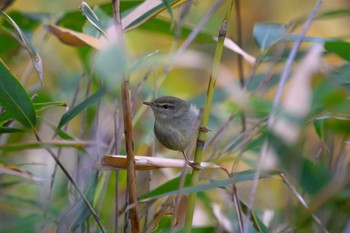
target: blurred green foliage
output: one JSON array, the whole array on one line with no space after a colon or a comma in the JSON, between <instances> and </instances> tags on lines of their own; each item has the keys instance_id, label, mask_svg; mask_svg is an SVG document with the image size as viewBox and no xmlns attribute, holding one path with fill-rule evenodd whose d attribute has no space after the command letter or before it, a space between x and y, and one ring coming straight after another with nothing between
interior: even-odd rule
<instances>
[{"instance_id":1,"label":"blurred green foliage","mask_svg":"<svg viewBox=\"0 0 350 233\"><path fill-rule=\"evenodd\" d=\"M120 83L126 75L130 81L134 116L141 116L133 127L135 154L180 158L179 153L161 148L153 140L151 114L142 109L142 101L155 95L175 95L201 107L204 105L217 34L226 9L224 4L210 16L208 23L202 28L198 28L198 23L215 1L196 1L190 5L185 1L167 0L152 8L147 8L142 1L121 1L120 11L123 25L123 39L113 36L113 10L111 2L91 1L89 5L98 18L91 19L93 13L84 8L85 16L79 9L79 1L56 2L49 6L45 1L34 0L27 4L16 1L5 13L19 26L19 31L2 13L0 20L0 232L101 232L72 183L50 157L48 149L54 152L91 203L107 232L122 232L126 223L126 171L111 171L100 162L103 157L114 154L125 155L122 121ZM312 44L321 43L324 47L318 71L310 74L310 88L307 93L311 98L307 114L301 117L283 105L279 106L276 121L283 119L292 122L298 132L297 140L291 143L274 129L267 126L280 77L293 44L312 7L312 3L301 1L241 1L242 49L256 58L256 64L243 60L245 87L240 88L237 57L230 47L224 51L209 123L208 139L204 152L205 160L223 166L233 177L228 178L226 173L219 169L203 169L199 185L189 188L189 173L180 189L185 193L198 192L198 206L192 232L216 232L218 226L225 231L240 232L238 215L246 216L251 194L251 182L258 167L266 169L259 177L259 185L252 211L252 218L248 220L249 232L348 232L350 208L349 137L350 118L349 109L349 61L348 22L350 14L348 1L325 2L315 19L294 60L293 73L303 64ZM171 225L181 226L187 203L174 214L177 190L181 182L180 169L166 168L152 171L137 171L139 201L149 200L138 204L143 229L148 232L168 232ZM228 28L228 37L238 44L237 18L234 10ZM191 33L197 28L200 32L175 61L174 56ZM39 85L35 70L39 53L43 63L43 86ZM257 164L267 142L271 152L264 163ZM57 34L47 31L47 24L61 27ZM238 193L238 203L231 201L234 188ZM306 93L294 95L296 105L302 105L298 97ZM66 45L62 38L75 43L76 47ZM289 83L283 91L287 94L293 75L290 75ZM92 41L96 46L86 46Z\"/></svg>"}]
</instances>

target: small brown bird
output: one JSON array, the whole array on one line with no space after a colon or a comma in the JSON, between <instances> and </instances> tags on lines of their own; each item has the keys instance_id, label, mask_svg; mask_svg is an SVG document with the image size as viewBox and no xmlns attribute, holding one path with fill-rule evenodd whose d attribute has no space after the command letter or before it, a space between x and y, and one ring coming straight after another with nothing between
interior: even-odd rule
<instances>
[{"instance_id":1,"label":"small brown bird","mask_svg":"<svg viewBox=\"0 0 350 233\"><path fill-rule=\"evenodd\" d=\"M197 132L196 127L197 119L198 121L199 112L198 108L194 106L179 98L171 96L164 96L156 99L150 102L144 102L142 103L149 106L152 108L155 118L154 128L154 132L159 142L169 149L174 150L181 151L186 161L192 168L197 169L201 169L193 163L188 161L187 157L184 151L186 149Z\"/></svg>"}]
</instances>

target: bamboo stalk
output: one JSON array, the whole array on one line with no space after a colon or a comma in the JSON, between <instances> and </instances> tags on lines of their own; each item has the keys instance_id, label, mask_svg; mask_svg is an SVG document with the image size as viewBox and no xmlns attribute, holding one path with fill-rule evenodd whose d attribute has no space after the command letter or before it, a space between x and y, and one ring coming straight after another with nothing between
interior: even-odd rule
<instances>
[{"instance_id":1,"label":"bamboo stalk","mask_svg":"<svg viewBox=\"0 0 350 233\"><path fill-rule=\"evenodd\" d=\"M204 129L207 127L209 121L210 111L213 100L218 71L219 70L222 53L227 30L227 23L226 18L222 21L222 25L219 31L218 40L216 49L214 59L211 76L209 81L206 101L202 117L201 124L201 128ZM188 207L187 210L184 229L184 232L191 232L194 211L196 199L196 193L194 192L189 195ZM194 164L201 164L202 158L203 150L206 138L206 130L200 130L198 135L194 160ZM200 170L194 168L192 172L191 182L191 186L195 186L198 182L199 178Z\"/></svg>"}]
</instances>

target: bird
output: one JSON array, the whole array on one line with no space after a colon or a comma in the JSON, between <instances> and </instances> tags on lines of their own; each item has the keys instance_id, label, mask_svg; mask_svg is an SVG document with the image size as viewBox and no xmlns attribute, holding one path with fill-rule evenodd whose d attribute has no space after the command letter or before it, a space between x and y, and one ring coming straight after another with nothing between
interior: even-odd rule
<instances>
[{"instance_id":1,"label":"bird","mask_svg":"<svg viewBox=\"0 0 350 233\"><path fill-rule=\"evenodd\" d=\"M163 96L155 99L149 102L146 101L142 103L150 107L153 111L155 119L154 126L153 130L155 135L159 142L167 148L172 150L181 151L188 165L195 169L202 169L194 163L189 161L185 153L185 150L189 145L191 141L197 132L196 128L199 115L199 109L194 105L188 103L184 100L173 96Z\"/></svg>"}]
</instances>

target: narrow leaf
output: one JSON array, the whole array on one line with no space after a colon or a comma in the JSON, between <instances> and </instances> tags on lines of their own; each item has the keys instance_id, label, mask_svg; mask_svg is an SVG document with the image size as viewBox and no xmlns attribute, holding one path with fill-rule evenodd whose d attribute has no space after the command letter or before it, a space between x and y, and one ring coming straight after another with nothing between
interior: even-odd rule
<instances>
[{"instance_id":1,"label":"narrow leaf","mask_svg":"<svg viewBox=\"0 0 350 233\"><path fill-rule=\"evenodd\" d=\"M5 127L0 127L0 134L5 133L13 133L20 132L24 132L24 130L19 128Z\"/></svg>"},{"instance_id":2,"label":"narrow leaf","mask_svg":"<svg viewBox=\"0 0 350 233\"><path fill-rule=\"evenodd\" d=\"M320 139L323 139L324 133L324 119L317 119L313 121L313 124L316 132Z\"/></svg>"},{"instance_id":3,"label":"narrow leaf","mask_svg":"<svg viewBox=\"0 0 350 233\"><path fill-rule=\"evenodd\" d=\"M96 142L86 141L75 141L55 140L51 140L53 141L37 142L38 141L30 142L18 143L10 144L6 144L0 145L0 151L14 151L31 149L52 148L71 148L80 149L82 148L96 146Z\"/></svg>"},{"instance_id":4,"label":"narrow leaf","mask_svg":"<svg viewBox=\"0 0 350 233\"><path fill-rule=\"evenodd\" d=\"M166 0L162 0L163 3L167 10L167 11L169 14L171 18L171 21L173 21L173 17L174 17L172 9L170 3Z\"/></svg>"},{"instance_id":5,"label":"narrow leaf","mask_svg":"<svg viewBox=\"0 0 350 233\"><path fill-rule=\"evenodd\" d=\"M95 13L93 11L87 3L83 1L80 6L80 10L82 13L87 19L97 30L101 32L101 34L108 38L107 34L106 33L103 29L103 27Z\"/></svg>"},{"instance_id":6,"label":"narrow leaf","mask_svg":"<svg viewBox=\"0 0 350 233\"><path fill-rule=\"evenodd\" d=\"M107 93L107 89L105 88L103 88L101 89L89 97L81 103L63 115L61 119L57 128L59 129L63 126L69 122L75 117L88 107L93 104L97 101Z\"/></svg>"},{"instance_id":7,"label":"narrow leaf","mask_svg":"<svg viewBox=\"0 0 350 233\"><path fill-rule=\"evenodd\" d=\"M39 179L33 176L33 174L28 171L22 169L16 166L11 165L7 165L3 164L0 163L0 174L6 174L16 176L33 180L39 180Z\"/></svg>"},{"instance_id":8,"label":"narrow leaf","mask_svg":"<svg viewBox=\"0 0 350 233\"><path fill-rule=\"evenodd\" d=\"M144 199L150 197L156 196L161 194L164 193L178 190L180 183L180 181L181 177L177 177L173 179L158 187L151 191L140 197L140 199ZM190 185L190 181L191 177L189 174L185 177L184 187L186 187Z\"/></svg>"},{"instance_id":9,"label":"narrow leaf","mask_svg":"<svg viewBox=\"0 0 350 233\"><path fill-rule=\"evenodd\" d=\"M125 16L122 20L123 29L128 30L129 30L138 26L142 24L153 17L166 9L166 6L162 0L146 0L135 8L135 9ZM173 7L181 4L185 2L184 0L166 0L167 5L172 5Z\"/></svg>"},{"instance_id":10,"label":"narrow leaf","mask_svg":"<svg viewBox=\"0 0 350 233\"><path fill-rule=\"evenodd\" d=\"M67 108L67 104L63 102L44 102L42 103L34 103L34 106L37 112L39 112L49 108L56 107L62 107Z\"/></svg>"},{"instance_id":11,"label":"narrow leaf","mask_svg":"<svg viewBox=\"0 0 350 233\"><path fill-rule=\"evenodd\" d=\"M181 194L187 194L195 192L200 192L216 188L221 188L231 184L245 181L252 180L253 179L255 175L255 171L253 170L248 170L246 171L238 172L231 177L227 179L221 180L214 180L211 182L206 184L196 185L198 186L185 187L182 189ZM176 190L164 193L160 193L149 198L145 198L141 200L146 200L148 201L160 198L161 197L176 195L178 194L178 190L176 188ZM262 173L259 178L259 179L268 178L272 176L272 174Z\"/></svg>"},{"instance_id":12,"label":"narrow leaf","mask_svg":"<svg viewBox=\"0 0 350 233\"><path fill-rule=\"evenodd\" d=\"M14 118L24 126L28 128L34 128L36 124L36 113L32 102L29 96L23 87L17 79L13 76L0 58L0 105L3 106L6 111Z\"/></svg>"},{"instance_id":13,"label":"narrow leaf","mask_svg":"<svg viewBox=\"0 0 350 233\"><path fill-rule=\"evenodd\" d=\"M20 37L24 45L30 56L35 69L38 76L41 84L42 84L43 80L43 71L42 60L40 56L31 42L22 31L13 19L8 15L4 12L0 10L0 13L4 15L7 22L16 30Z\"/></svg>"},{"instance_id":14,"label":"narrow leaf","mask_svg":"<svg viewBox=\"0 0 350 233\"><path fill-rule=\"evenodd\" d=\"M173 215L171 214L165 214L167 215L163 216L151 232L152 233L159 233L170 232L171 228L171 224L173 219Z\"/></svg>"}]
</instances>

